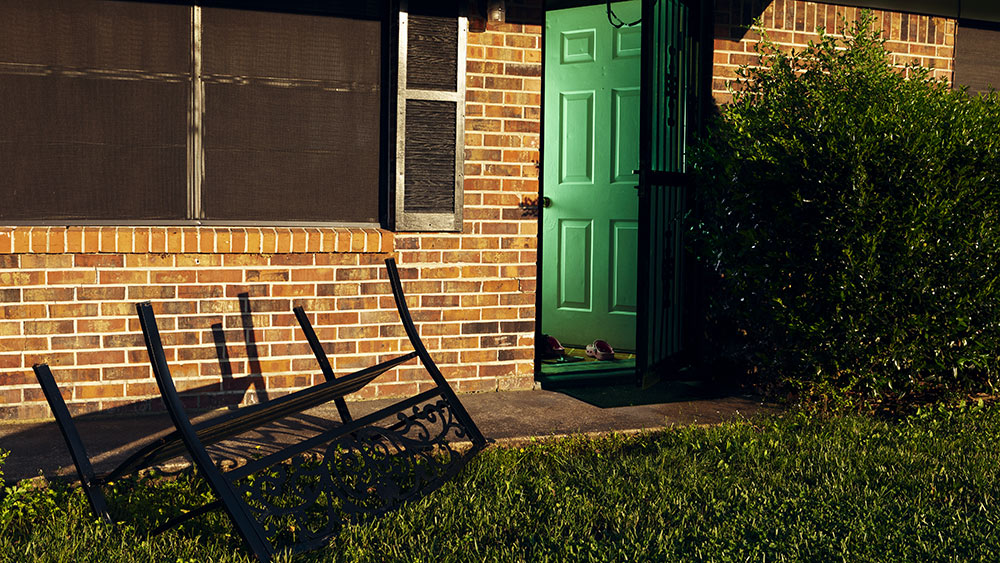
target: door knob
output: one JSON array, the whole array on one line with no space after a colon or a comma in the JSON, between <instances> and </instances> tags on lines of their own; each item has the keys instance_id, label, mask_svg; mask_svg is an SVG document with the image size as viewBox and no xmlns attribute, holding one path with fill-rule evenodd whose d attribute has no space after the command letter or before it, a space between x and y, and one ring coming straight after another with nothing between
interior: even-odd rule
<instances>
[{"instance_id":1,"label":"door knob","mask_svg":"<svg viewBox=\"0 0 1000 563\"><path fill-rule=\"evenodd\" d=\"M551 206L552 202L550 198L548 197L543 196L541 199L541 207L547 208Z\"/></svg>"}]
</instances>

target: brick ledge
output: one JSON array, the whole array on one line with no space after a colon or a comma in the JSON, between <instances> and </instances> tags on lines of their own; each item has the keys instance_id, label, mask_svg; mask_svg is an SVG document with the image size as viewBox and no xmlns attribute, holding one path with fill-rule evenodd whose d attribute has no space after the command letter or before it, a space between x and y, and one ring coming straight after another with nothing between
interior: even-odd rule
<instances>
[{"instance_id":1,"label":"brick ledge","mask_svg":"<svg viewBox=\"0 0 1000 563\"><path fill-rule=\"evenodd\" d=\"M156 226L152 227L54 226L23 226L19 227L0 227L0 254L63 254L68 253L173 254L185 253L242 254L341 253L385 253L393 251L393 233L382 229L349 227L216 227L212 226L190 227Z\"/></svg>"}]
</instances>

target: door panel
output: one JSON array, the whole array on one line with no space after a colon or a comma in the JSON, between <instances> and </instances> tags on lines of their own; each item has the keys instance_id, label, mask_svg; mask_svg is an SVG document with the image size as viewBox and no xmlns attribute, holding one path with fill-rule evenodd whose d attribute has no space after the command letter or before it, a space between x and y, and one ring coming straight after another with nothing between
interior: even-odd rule
<instances>
[{"instance_id":1,"label":"door panel","mask_svg":"<svg viewBox=\"0 0 1000 563\"><path fill-rule=\"evenodd\" d=\"M614 58L634 57L638 58L641 54L641 26L614 29Z\"/></svg>"},{"instance_id":2,"label":"door panel","mask_svg":"<svg viewBox=\"0 0 1000 563\"><path fill-rule=\"evenodd\" d=\"M636 274L638 267L637 261L638 249L638 221L623 221L612 221L612 254L613 266L610 271L611 277L611 298L610 311L614 313L624 313L634 315L636 311L637 298Z\"/></svg>"},{"instance_id":3,"label":"door panel","mask_svg":"<svg viewBox=\"0 0 1000 563\"><path fill-rule=\"evenodd\" d=\"M580 183L593 184L594 115L594 91L561 93L560 116L560 169L559 180L561 184Z\"/></svg>"},{"instance_id":4,"label":"door panel","mask_svg":"<svg viewBox=\"0 0 1000 563\"><path fill-rule=\"evenodd\" d=\"M583 346L598 338L607 340L615 349L634 350L637 297L638 198L635 188L639 158L638 134L640 98L641 33L638 28L614 29L608 22L605 4L547 12L545 44L544 149L543 188L552 205L542 211L542 331L555 336L565 344ZM634 20L639 17L639 1L613 3L615 12L623 19Z\"/></svg>"},{"instance_id":5,"label":"door panel","mask_svg":"<svg viewBox=\"0 0 1000 563\"><path fill-rule=\"evenodd\" d=\"M592 247L592 221L567 219L560 221L559 247L560 251L559 262L562 267L559 272L559 308L564 309L577 309L583 311L591 311Z\"/></svg>"},{"instance_id":6,"label":"door panel","mask_svg":"<svg viewBox=\"0 0 1000 563\"><path fill-rule=\"evenodd\" d=\"M639 124L640 102L640 88L635 88L613 89L612 96L612 130L613 134L611 155L613 160L611 182L616 183L625 182L633 186L636 180L634 172L638 167L639 159L639 141L637 133Z\"/></svg>"},{"instance_id":7,"label":"door panel","mask_svg":"<svg viewBox=\"0 0 1000 563\"><path fill-rule=\"evenodd\" d=\"M560 32L561 40L561 63L564 64L595 62L596 31L593 29L583 29L585 30L568 31Z\"/></svg>"}]
</instances>

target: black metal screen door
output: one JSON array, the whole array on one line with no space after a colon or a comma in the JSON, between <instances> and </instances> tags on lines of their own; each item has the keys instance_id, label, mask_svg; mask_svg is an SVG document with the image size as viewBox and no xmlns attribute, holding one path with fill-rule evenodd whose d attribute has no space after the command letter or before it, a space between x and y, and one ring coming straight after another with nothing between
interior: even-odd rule
<instances>
[{"instance_id":1,"label":"black metal screen door","mask_svg":"<svg viewBox=\"0 0 1000 563\"><path fill-rule=\"evenodd\" d=\"M683 282L683 231L687 178L685 166L686 135L697 113L701 46L698 42L701 18L698 0L642 0L642 74L641 81L639 203L640 214L637 337L637 383L643 386L650 385L669 369L673 360L682 349L684 289Z\"/></svg>"}]
</instances>

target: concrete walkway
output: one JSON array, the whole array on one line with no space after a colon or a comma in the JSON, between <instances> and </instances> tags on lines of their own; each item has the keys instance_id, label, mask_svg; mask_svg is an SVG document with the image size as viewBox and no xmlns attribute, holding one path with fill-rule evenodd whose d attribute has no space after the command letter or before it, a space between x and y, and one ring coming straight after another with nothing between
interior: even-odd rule
<instances>
[{"instance_id":1,"label":"concrete walkway","mask_svg":"<svg viewBox=\"0 0 1000 563\"><path fill-rule=\"evenodd\" d=\"M596 406L590 403L605 404L599 392L586 402L560 392L533 390L460 395L461 400L487 438L501 444L528 438L581 433L625 432L662 428L666 425L710 424L747 417L771 409L749 395L707 398L676 393L666 402L633 406ZM36 423L7 423L0 425L0 449L12 452L2 467L7 482L42 475L47 478L76 476L60 432L54 422ZM154 436L168 433L173 428L166 414L113 417L87 416L76 419L79 430L98 473L110 470L127 455ZM229 444L216 453L236 456L261 444L279 444L303 432L310 432L332 420L339 420L334 407L329 405L286 419L252 435L244 435L236 445ZM389 399L351 403L351 413L360 416L392 403Z\"/></svg>"}]
</instances>

